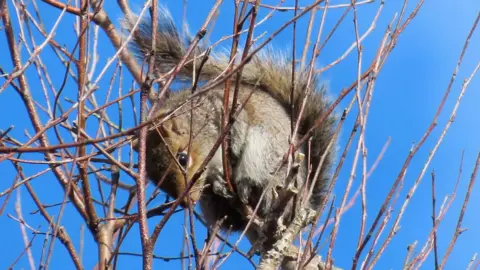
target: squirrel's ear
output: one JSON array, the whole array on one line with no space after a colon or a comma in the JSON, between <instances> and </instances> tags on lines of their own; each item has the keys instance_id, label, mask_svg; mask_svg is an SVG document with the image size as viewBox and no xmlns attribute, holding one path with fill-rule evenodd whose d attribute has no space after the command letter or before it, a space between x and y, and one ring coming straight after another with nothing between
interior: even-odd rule
<instances>
[{"instance_id":1,"label":"squirrel's ear","mask_svg":"<svg viewBox=\"0 0 480 270\"><path fill-rule=\"evenodd\" d=\"M170 128L165 124L167 123L162 124L162 125L157 128L159 129L157 129L164 138L168 138L172 137L172 133Z\"/></svg>"},{"instance_id":2,"label":"squirrel's ear","mask_svg":"<svg viewBox=\"0 0 480 270\"><path fill-rule=\"evenodd\" d=\"M175 119L170 119L166 121L161 125L157 129L164 138L172 138L176 136L179 132L178 133L178 128Z\"/></svg>"}]
</instances>

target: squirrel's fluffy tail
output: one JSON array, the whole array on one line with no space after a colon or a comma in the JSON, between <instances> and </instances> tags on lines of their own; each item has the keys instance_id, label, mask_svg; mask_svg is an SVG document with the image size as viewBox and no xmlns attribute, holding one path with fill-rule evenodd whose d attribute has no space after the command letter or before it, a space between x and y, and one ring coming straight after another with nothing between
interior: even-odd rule
<instances>
[{"instance_id":1,"label":"squirrel's fluffy tail","mask_svg":"<svg viewBox=\"0 0 480 270\"><path fill-rule=\"evenodd\" d=\"M157 31L155 36L156 40L155 57L155 68L156 73L167 73L177 66L178 63L183 59L190 44L191 37L181 37L178 30L168 9L159 4ZM151 47L152 39L152 24L150 16L144 16L140 21L132 36L133 41L130 45L130 48L140 60L147 60L147 56L153 52ZM217 76L226 68L228 63L224 61L223 55L217 55L212 53L209 58L210 60L201 69L202 79L209 79ZM194 66L193 57L197 57L199 63L202 58L201 54L207 50L201 46L197 46L195 50L190 55L185 64L176 75L179 79L191 79L193 76ZM130 18L126 18L122 21L123 25L128 32L131 32L140 17L132 15Z\"/></svg>"},{"instance_id":2,"label":"squirrel's fluffy tail","mask_svg":"<svg viewBox=\"0 0 480 270\"><path fill-rule=\"evenodd\" d=\"M241 79L242 84L254 85L274 96L289 112L291 105L290 97L292 82L292 74L291 61L283 54L275 51L270 48L265 48L255 55L244 67ZM156 71L162 73L168 73L184 58L189 45L189 37L184 39L180 36L169 11L164 7L159 6L159 10L155 53ZM311 93L307 100L305 111L300 121L300 135L306 133L317 119L324 114L329 104L324 88L319 84L319 80L315 75L309 80L307 70L296 70L296 85L294 99L295 116L299 113L308 85L310 85ZM321 126L314 131L310 146L311 152L310 161L312 165L311 179L315 174L319 163L326 150L333 136L335 117L330 115ZM140 59L145 60L152 51L151 45L152 29L150 17L146 16L139 24L133 35L133 42L131 47ZM219 77L225 71L229 64L229 56L225 53L216 53L212 52L201 70L200 80L211 80ZM318 206L323 197L322 193L328 183L330 167L332 163L333 151L329 151L326 155L312 194L312 204ZM195 67L193 57L199 57L196 62L198 66L202 58L201 54L205 52L205 48L197 47L177 75L181 79L189 79L193 77ZM125 27L130 33L139 17L133 17L124 21Z\"/></svg>"}]
</instances>

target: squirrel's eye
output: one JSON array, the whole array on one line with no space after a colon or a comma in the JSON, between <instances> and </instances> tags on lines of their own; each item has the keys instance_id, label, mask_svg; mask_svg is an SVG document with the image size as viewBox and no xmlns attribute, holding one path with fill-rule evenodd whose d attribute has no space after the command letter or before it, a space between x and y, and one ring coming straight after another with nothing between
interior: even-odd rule
<instances>
[{"instance_id":1,"label":"squirrel's eye","mask_svg":"<svg viewBox=\"0 0 480 270\"><path fill-rule=\"evenodd\" d=\"M188 164L188 156L186 152L180 152L178 155L178 161L181 166L186 167Z\"/></svg>"}]
</instances>

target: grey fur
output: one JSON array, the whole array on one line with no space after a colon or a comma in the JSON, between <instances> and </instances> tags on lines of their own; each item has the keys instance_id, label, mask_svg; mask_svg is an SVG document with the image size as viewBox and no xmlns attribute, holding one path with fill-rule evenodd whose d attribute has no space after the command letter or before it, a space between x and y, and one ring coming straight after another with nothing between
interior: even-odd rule
<instances>
[{"instance_id":1,"label":"grey fur","mask_svg":"<svg viewBox=\"0 0 480 270\"><path fill-rule=\"evenodd\" d=\"M255 208L263 191L272 181L276 181L276 186L285 184L286 168L282 168L277 174L273 175L284 155L288 151L291 121L290 116L291 63L282 54L267 48L257 55L244 67L239 94L239 103L243 103L251 91L255 91L244 109L239 115L229 134L231 147L232 181L237 191L235 195L229 191L225 183L220 148L216 153L199 180L191 195L193 200L198 200L207 221L211 225L226 215L228 220L222 225L224 229L242 230L249 219L238 211L236 202L241 202ZM147 174L154 183L158 183L166 171L167 176L160 187L171 196L177 198L185 189L185 181L181 176L181 170L175 165L167 173L167 168L173 164L171 151L175 156L182 147L187 147L190 133L190 102L180 110L160 128L164 131L165 145L159 134L159 128L152 128L147 139ZM218 86L195 100L193 111L193 139L190 150L192 161L186 169L188 178L192 176L220 135L221 119L223 108L223 86ZM184 56L188 42L182 41L168 11L161 7L158 26L156 55L156 70L160 73L169 72ZM310 183L312 179L306 179L307 160L311 161L312 177L315 173L320 160L332 138L335 118L331 115L322 125L314 131L311 141L311 153L305 153L306 146L302 146L301 150L306 156L305 161L301 164L296 185L299 190L305 182ZM311 85L312 90L307 102L304 114L300 121L299 139L324 112L328 105L325 91L314 75ZM329 180L329 172L332 161L331 150L320 169L320 175L314 187L309 206L316 210L323 201L325 189ZM132 47L140 58L146 57L151 51L151 25L149 19L144 19L135 35ZM201 71L201 80L211 80L220 76L229 63L225 54L212 54ZM295 118L297 118L308 85L307 70L296 72L296 91L294 97ZM190 97L189 89L185 89L171 95L155 116L164 116ZM267 190L259 209L259 217L268 219L270 213L278 208L276 197L272 190ZM193 64L188 63L180 71L178 78L192 80ZM131 29L137 18L124 22L127 29ZM287 218L292 210L291 202L286 208ZM204 49L198 48L193 55L199 55Z\"/></svg>"}]
</instances>

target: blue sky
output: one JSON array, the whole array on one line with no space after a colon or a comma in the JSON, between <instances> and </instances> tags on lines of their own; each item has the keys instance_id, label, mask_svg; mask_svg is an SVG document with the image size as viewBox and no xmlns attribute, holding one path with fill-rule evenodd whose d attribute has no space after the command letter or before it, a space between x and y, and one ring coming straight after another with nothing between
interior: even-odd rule
<instances>
[{"instance_id":1,"label":"blue sky","mask_svg":"<svg viewBox=\"0 0 480 270\"><path fill-rule=\"evenodd\" d=\"M386 153L374 173L368 180L367 193L368 205L367 228L370 226L387 193L398 174L413 143L418 142L425 132L433 117L450 79L466 37L480 9L480 2L472 0L457 1L454 5L450 0L426 1L419 14L403 33L377 79L366 130L366 145L368 149L368 168L371 166L389 137L391 141ZM457 177L461 154L465 150L462 176L455 200L439 228L438 237L439 256L442 257L454 232L458 216L480 146L480 123L476 117L480 112L479 99L480 78L478 74L472 81L463 99L454 122L427 170L400 224L400 229L374 269L401 269L409 245L418 239L417 251L422 247L431 228L431 189L430 174L434 168L436 175L437 211L444 197L452 191ZM399 201L394 207L392 217L396 217L407 192L415 181L449 118L464 79L468 77L480 60L480 35L477 31L473 36L449 98L434 131L413 160L407 172ZM462 226L469 229L460 236L445 269L464 269L474 253L479 251L478 244L480 240L479 195L480 189L478 182L473 191ZM361 205L358 201L343 217L334 251L335 262L339 267L349 268L358 240ZM24 129L33 134L20 100L10 87L0 94L0 115L0 129L16 124L12 135L25 141ZM16 194L14 192L0 221L4 234L0 248L0 268L5 268L24 248L18 224L6 216L6 212L15 216L14 207ZM323 51L317 62L319 67L337 59L354 40L353 17L350 13ZM322 76L334 97L356 78L357 56L354 50L345 60ZM162 232L155 249L155 254L162 256L178 256L180 252L183 226L183 213L177 213ZM374 31L364 42L363 71L368 67L388 23L396 12L400 11L403 1L387 1ZM58 203L62 197L61 189L51 174L46 174L32 183L41 198L47 203ZM191 31L195 33L213 5L213 1L188 1L187 16ZM210 40L215 41L231 32L233 10L231 0L221 6L219 16ZM62 221L78 250L80 239L81 220L68 205ZM56 88L60 86L65 71L48 47L42 56ZM72 37L73 15L66 14L56 33L56 41L72 50L74 44ZM23 187L21 191L24 216L31 226L46 231L46 224L40 216L28 214L36 209ZM360 34L367 29L380 4L375 3L358 7ZM63 247L57 241L50 269L72 269ZM96 247L86 230L83 264L90 270L96 263ZM273 18L256 30L257 35L265 31L272 31L293 16L293 12L277 13ZM335 191L338 205L347 181L353 158L353 149L347 158ZM103 65L115 51L100 30L99 52L100 56L96 77ZM4 177L0 183L1 192L9 187L16 174L11 164L2 162L0 168ZM291 49L291 28L288 28L272 41L273 47L284 50ZM43 97L35 70L32 66L27 73L34 97L42 104ZM46 27L50 30L59 12L39 2ZM137 228L133 229L122 251L138 252L140 248ZM141 258L121 256L118 269L140 269ZM177 1L160 1L169 7L177 23L182 21L182 5ZM249 265L244 259L236 255L224 264L224 269L243 269ZM344 10L336 9L328 12L324 35L331 29ZM100 84L97 99L103 101L114 67L112 66ZM353 110L344 127L340 141L341 150L348 138L356 111ZM106 6L116 23L121 15L115 3L106 1ZM63 96L76 99L75 85L69 78ZM124 103L124 127L133 126L132 115L128 112L129 102ZM175 269L178 263L155 260L155 269L166 268ZM43 238L38 236L34 243L34 258L39 261ZM308 19L304 17L298 24L298 39L303 40ZM3 52L0 62L1 67L8 71L12 70L8 55ZM25 166L25 175L32 175L46 167L41 165ZM0 31L0 51L4 52L8 50L4 33ZM131 84L131 79L126 71L123 83L123 93L127 92ZM422 269L433 269L433 253L428 258ZM202 246L205 232L197 226L197 238ZM25 256L17 265L17 269L29 267ZM44 160L40 155L28 154L22 158ZM416 5L416 1L409 1L408 13ZM154 218L149 221L151 229L160 218ZM116 115L114 106L109 112L115 122ZM360 183L356 177L351 194ZM122 181L132 184L126 175L122 175ZM58 208L52 208L51 215L58 215ZM36 32L37 44L44 40ZM133 9L140 10L141 4L136 2ZM341 112L347 103L343 102L337 111ZM93 120L89 127L95 132L95 125ZM293 1L285 1L285 6L292 6ZM261 9L260 18L268 11ZM119 196L122 205L126 196ZM311 1L300 1L301 6ZM28 58L23 50L23 60ZM222 44L229 47L230 41ZM359 168L356 176L362 175ZM330 1L334 5L340 1ZM277 1L264 1L273 4ZM163 202L163 197L156 201ZM245 250L249 245L243 244Z\"/></svg>"}]
</instances>

